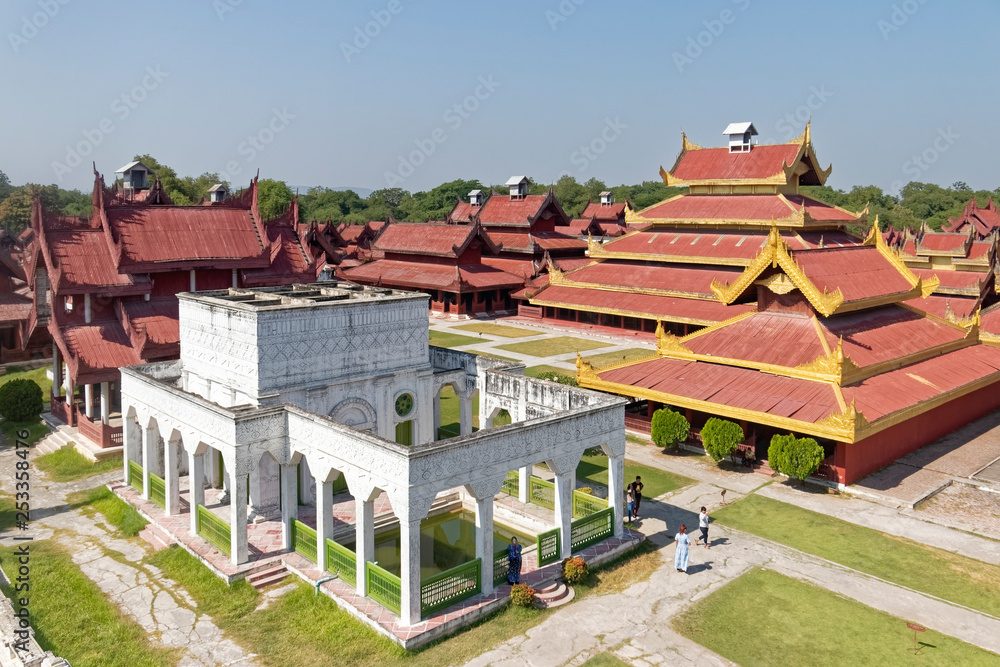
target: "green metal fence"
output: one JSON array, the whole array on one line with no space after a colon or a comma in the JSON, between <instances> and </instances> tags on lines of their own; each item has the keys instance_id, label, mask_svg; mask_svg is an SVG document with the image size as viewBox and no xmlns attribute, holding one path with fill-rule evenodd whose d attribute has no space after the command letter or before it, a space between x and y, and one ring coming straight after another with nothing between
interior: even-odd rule
<instances>
[{"instance_id":1,"label":"green metal fence","mask_svg":"<svg viewBox=\"0 0 1000 667\"><path fill-rule=\"evenodd\" d=\"M143 491L143 469L141 465L134 461L130 460L128 465L129 477L128 483L141 494Z\"/></svg>"},{"instance_id":2,"label":"green metal fence","mask_svg":"<svg viewBox=\"0 0 1000 667\"><path fill-rule=\"evenodd\" d=\"M165 508L166 496L166 489L164 479L159 477L152 473L149 474L150 486L150 500L162 507Z\"/></svg>"},{"instance_id":3,"label":"green metal fence","mask_svg":"<svg viewBox=\"0 0 1000 667\"><path fill-rule=\"evenodd\" d=\"M519 495L519 471L517 470L508 472L501 488L501 491L515 497Z\"/></svg>"},{"instance_id":4,"label":"green metal fence","mask_svg":"<svg viewBox=\"0 0 1000 667\"><path fill-rule=\"evenodd\" d=\"M560 537L560 531L558 527L554 529L543 533L538 534L536 542L537 550L538 566L540 567L559 560L561 556Z\"/></svg>"},{"instance_id":5,"label":"green metal fence","mask_svg":"<svg viewBox=\"0 0 1000 667\"><path fill-rule=\"evenodd\" d=\"M228 555L231 553L231 530L229 525L202 505L197 505L196 507L198 526L198 534L222 551Z\"/></svg>"},{"instance_id":6,"label":"green metal fence","mask_svg":"<svg viewBox=\"0 0 1000 667\"><path fill-rule=\"evenodd\" d=\"M576 552L609 537L613 534L614 508L609 508L572 522L571 539L572 551Z\"/></svg>"},{"instance_id":7,"label":"green metal fence","mask_svg":"<svg viewBox=\"0 0 1000 667\"><path fill-rule=\"evenodd\" d=\"M385 570L369 560L366 564L366 585L368 596L381 604L398 615L400 614L401 585L400 578Z\"/></svg>"},{"instance_id":8,"label":"green metal fence","mask_svg":"<svg viewBox=\"0 0 1000 667\"><path fill-rule=\"evenodd\" d=\"M292 543L295 551L306 558L315 563L317 560L317 535L316 530L297 520L292 520Z\"/></svg>"},{"instance_id":9,"label":"green metal fence","mask_svg":"<svg viewBox=\"0 0 1000 667\"><path fill-rule=\"evenodd\" d=\"M493 580L494 586L500 585L507 582L507 578L509 570L509 562L506 548L495 553L493 559Z\"/></svg>"},{"instance_id":10,"label":"green metal fence","mask_svg":"<svg viewBox=\"0 0 1000 667\"><path fill-rule=\"evenodd\" d=\"M481 591L481 559L478 558L431 577L421 582L421 613L423 617L450 606L475 595Z\"/></svg>"},{"instance_id":11,"label":"green metal fence","mask_svg":"<svg viewBox=\"0 0 1000 667\"><path fill-rule=\"evenodd\" d=\"M326 566L328 571L332 573L337 574L340 579L348 583L352 586L356 587L356 556L354 552L328 538L325 540L326 556Z\"/></svg>"},{"instance_id":12,"label":"green metal fence","mask_svg":"<svg viewBox=\"0 0 1000 667\"><path fill-rule=\"evenodd\" d=\"M582 518L603 510L608 507L607 501L589 494L574 489L573 494L573 518Z\"/></svg>"},{"instance_id":13,"label":"green metal fence","mask_svg":"<svg viewBox=\"0 0 1000 667\"><path fill-rule=\"evenodd\" d=\"M553 510L555 509L555 483L532 476L529 480L529 502Z\"/></svg>"}]
</instances>

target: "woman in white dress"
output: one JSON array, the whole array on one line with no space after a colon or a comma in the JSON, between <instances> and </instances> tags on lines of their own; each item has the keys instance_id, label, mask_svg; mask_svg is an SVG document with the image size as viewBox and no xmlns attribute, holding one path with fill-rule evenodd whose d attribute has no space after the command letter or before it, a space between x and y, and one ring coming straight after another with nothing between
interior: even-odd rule
<instances>
[{"instance_id":1,"label":"woman in white dress","mask_svg":"<svg viewBox=\"0 0 1000 667\"><path fill-rule=\"evenodd\" d=\"M676 548L674 561L675 567L678 572L687 572L689 553L689 537L686 532L686 524L681 524L679 531L675 536Z\"/></svg>"}]
</instances>

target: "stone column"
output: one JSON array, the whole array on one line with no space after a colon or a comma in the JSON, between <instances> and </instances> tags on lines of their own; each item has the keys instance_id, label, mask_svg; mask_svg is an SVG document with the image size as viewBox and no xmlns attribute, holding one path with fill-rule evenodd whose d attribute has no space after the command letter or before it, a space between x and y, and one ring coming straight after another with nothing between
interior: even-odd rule
<instances>
[{"instance_id":1,"label":"stone column","mask_svg":"<svg viewBox=\"0 0 1000 667\"><path fill-rule=\"evenodd\" d=\"M434 440L440 439L439 430L442 424L441 423L441 405L440 388L433 398L433 412Z\"/></svg>"},{"instance_id":2,"label":"stone column","mask_svg":"<svg viewBox=\"0 0 1000 667\"><path fill-rule=\"evenodd\" d=\"M179 443L178 439L169 438L166 443L164 466L165 470L164 476L165 486L165 515L170 516L177 515L179 511Z\"/></svg>"},{"instance_id":3,"label":"stone column","mask_svg":"<svg viewBox=\"0 0 1000 667\"><path fill-rule=\"evenodd\" d=\"M518 496L520 501L525 504L530 503L530 480L533 470L533 466L531 464L519 469L519 477Z\"/></svg>"},{"instance_id":4,"label":"stone column","mask_svg":"<svg viewBox=\"0 0 1000 667\"><path fill-rule=\"evenodd\" d=\"M472 400L471 393L467 392L463 394L459 394L458 398L460 406L460 435L469 435L473 432L472 413Z\"/></svg>"},{"instance_id":5,"label":"stone column","mask_svg":"<svg viewBox=\"0 0 1000 667\"><path fill-rule=\"evenodd\" d=\"M493 579L494 534L494 497L500 491L505 477L496 477L465 485L465 490L476 499L476 556L481 562L481 593L485 595L492 594L494 590Z\"/></svg>"},{"instance_id":6,"label":"stone column","mask_svg":"<svg viewBox=\"0 0 1000 667\"><path fill-rule=\"evenodd\" d=\"M189 473L189 495L191 530L192 535L198 535L198 514L197 507L204 504L204 482L205 454L194 454L196 448L189 446L188 451Z\"/></svg>"},{"instance_id":7,"label":"stone column","mask_svg":"<svg viewBox=\"0 0 1000 667\"><path fill-rule=\"evenodd\" d=\"M101 411L101 421L103 425L107 426L109 422L111 404L110 387L110 382L102 382L101 387L100 403Z\"/></svg>"},{"instance_id":8,"label":"stone column","mask_svg":"<svg viewBox=\"0 0 1000 667\"><path fill-rule=\"evenodd\" d=\"M333 538L332 495L332 482L325 482L318 476L316 480L316 520L317 542L317 565L321 571L325 571L328 565L326 559L326 540Z\"/></svg>"},{"instance_id":9,"label":"stone column","mask_svg":"<svg viewBox=\"0 0 1000 667\"><path fill-rule=\"evenodd\" d=\"M84 384L84 405L86 417L91 420L93 420L94 411L93 408L93 384Z\"/></svg>"},{"instance_id":10,"label":"stone column","mask_svg":"<svg viewBox=\"0 0 1000 667\"><path fill-rule=\"evenodd\" d=\"M124 479L130 482L130 461L141 461L142 457L142 430L135 418L127 418L123 420L124 440L123 455Z\"/></svg>"},{"instance_id":11,"label":"stone column","mask_svg":"<svg viewBox=\"0 0 1000 667\"><path fill-rule=\"evenodd\" d=\"M146 500L150 500L150 474L157 470L157 454L156 449L159 438L158 428L154 427L149 427L144 429L143 448L143 490L142 497Z\"/></svg>"},{"instance_id":12,"label":"stone column","mask_svg":"<svg viewBox=\"0 0 1000 667\"><path fill-rule=\"evenodd\" d=\"M302 505L311 505L314 501L312 490L313 477L312 470L304 458L299 464L297 472L297 480L299 492L299 499ZM317 493L319 483L317 479Z\"/></svg>"},{"instance_id":13,"label":"stone column","mask_svg":"<svg viewBox=\"0 0 1000 667\"><path fill-rule=\"evenodd\" d=\"M237 473L235 462L230 467L227 462L229 482L231 491L230 504L231 560L234 564L239 565L248 561L247 524L247 505L248 479L246 473Z\"/></svg>"},{"instance_id":14,"label":"stone column","mask_svg":"<svg viewBox=\"0 0 1000 667\"><path fill-rule=\"evenodd\" d=\"M374 499L355 496L356 508L356 528L355 551L357 571L356 578L358 595L367 596L366 569L366 562L374 560ZM373 496L378 494L371 492Z\"/></svg>"},{"instance_id":15,"label":"stone column","mask_svg":"<svg viewBox=\"0 0 1000 667\"><path fill-rule=\"evenodd\" d=\"M281 499L280 497L283 541L283 549L293 549L292 528L292 523L297 517L298 500L297 495L297 465L280 464L281 484Z\"/></svg>"},{"instance_id":16,"label":"stone column","mask_svg":"<svg viewBox=\"0 0 1000 667\"><path fill-rule=\"evenodd\" d=\"M568 558L572 552L572 496L575 485L576 470L583 454L582 450L571 454L568 454L548 460L547 464L555 474L555 513L557 525L560 530L560 547L562 558Z\"/></svg>"},{"instance_id":17,"label":"stone column","mask_svg":"<svg viewBox=\"0 0 1000 667\"><path fill-rule=\"evenodd\" d=\"M52 397L61 397L62 395L63 384L62 373L62 362L59 349L54 341L52 345L53 349L53 374Z\"/></svg>"},{"instance_id":18,"label":"stone column","mask_svg":"<svg viewBox=\"0 0 1000 667\"><path fill-rule=\"evenodd\" d=\"M625 458L624 454L616 455L609 455L609 470L608 501L614 509L614 536L619 537L623 536L624 503L624 474Z\"/></svg>"},{"instance_id":19,"label":"stone column","mask_svg":"<svg viewBox=\"0 0 1000 667\"><path fill-rule=\"evenodd\" d=\"M408 510L398 512L400 523L400 559L401 593L400 608L401 626L413 626L421 621L421 604L420 600L421 578L421 558L420 549L421 537L420 533L422 516L417 517Z\"/></svg>"}]
</instances>

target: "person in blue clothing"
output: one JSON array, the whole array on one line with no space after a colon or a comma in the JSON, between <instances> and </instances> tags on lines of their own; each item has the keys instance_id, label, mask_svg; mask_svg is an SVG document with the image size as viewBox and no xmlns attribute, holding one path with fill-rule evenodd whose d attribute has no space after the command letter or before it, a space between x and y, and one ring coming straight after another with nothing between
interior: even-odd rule
<instances>
[{"instance_id":1,"label":"person in blue clothing","mask_svg":"<svg viewBox=\"0 0 1000 667\"><path fill-rule=\"evenodd\" d=\"M507 548L508 564L508 571L507 580L509 584L515 584L519 583L522 564L522 547L518 542L517 537L512 537L510 543Z\"/></svg>"},{"instance_id":2,"label":"person in blue clothing","mask_svg":"<svg viewBox=\"0 0 1000 667\"><path fill-rule=\"evenodd\" d=\"M689 555L689 537L686 533L686 524L681 524L679 531L675 536L676 548L674 561L675 567L678 572L687 572Z\"/></svg>"}]
</instances>

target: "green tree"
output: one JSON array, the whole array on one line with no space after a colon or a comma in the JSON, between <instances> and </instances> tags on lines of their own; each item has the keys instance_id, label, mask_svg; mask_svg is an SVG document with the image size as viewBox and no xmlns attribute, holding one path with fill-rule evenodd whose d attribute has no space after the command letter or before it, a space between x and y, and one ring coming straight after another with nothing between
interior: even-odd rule
<instances>
[{"instance_id":1,"label":"green tree","mask_svg":"<svg viewBox=\"0 0 1000 667\"><path fill-rule=\"evenodd\" d=\"M0 203L10 195L14 188L11 184L8 176L2 171L0 171Z\"/></svg>"},{"instance_id":2,"label":"green tree","mask_svg":"<svg viewBox=\"0 0 1000 667\"><path fill-rule=\"evenodd\" d=\"M40 387L35 381L26 379L14 379L0 386L0 414L9 421L22 422L37 419L41 413L43 406L42 392Z\"/></svg>"},{"instance_id":3,"label":"green tree","mask_svg":"<svg viewBox=\"0 0 1000 667\"><path fill-rule=\"evenodd\" d=\"M651 440L658 446L664 449L672 449L687 438L690 431L690 425L686 418L678 412L668 409L659 409L654 413L651 423Z\"/></svg>"},{"instance_id":4,"label":"green tree","mask_svg":"<svg viewBox=\"0 0 1000 667\"><path fill-rule=\"evenodd\" d=\"M579 217L586 205L588 200L588 192L586 187L578 183L574 177L570 175L564 175L553 186L553 190L556 197L569 217L571 219Z\"/></svg>"},{"instance_id":5,"label":"green tree","mask_svg":"<svg viewBox=\"0 0 1000 667\"><path fill-rule=\"evenodd\" d=\"M770 447L768 462L771 467L779 472L802 482L817 470L825 457L824 449L812 438L797 438L793 435L774 436ZM780 451L775 451L776 457L772 459L772 452L777 445Z\"/></svg>"},{"instance_id":6,"label":"green tree","mask_svg":"<svg viewBox=\"0 0 1000 667\"><path fill-rule=\"evenodd\" d=\"M735 451L737 447L745 438L742 428L734 422L713 417L708 419L705 425L701 430L702 441L708 454L718 463Z\"/></svg>"},{"instance_id":7,"label":"green tree","mask_svg":"<svg viewBox=\"0 0 1000 667\"><path fill-rule=\"evenodd\" d=\"M408 210L405 219L418 222L430 221L443 221L447 215L452 211L458 199L466 200L468 193L475 189L486 190L479 180L464 180L460 179L442 184L426 192L415 193L412 197L412 205Z\"/></svg>"},{"instance_id":8,"label":"green tree","mask_svg":"<svg viewBox=\"0 0 1000 667\"><path fill-rule=\"evenodd\" d=\"M793 434L778 434L773 436L768 449L768 465L775 470L781 472L789 468L789 451L794 445L796 438Z\"/></svg>"},{"instance_id":9,"label":"green tree","mask_svg":"<svg viewBox=\"0 0 1000 667\"><path fill-rule=\"evenodd\" d=\"M134 156L133 160L141 162L151 169L166 193L173 203L179 205L190 205L198 203L207 197L208 191L214 184L221 183L229 188L230 184L220 178L219 174L214 172L206 172L196 177L179 177L175 170L166 165L160 163L152 156L148 154Z\"/></svg>"},{"instance_id":10,"label":"green tree","mask_svg":"<svg viewBox=\"0 0 1000 667\"><path fill-rule=\"evenodd\" d=\"M299 199L300 213L300 219L306 221L318 220L322 221L329 220L339 221L351 213L364 211L367 206L365 200L352 190L335 191L324 187L313 187Z\"/></svg>"},{"instance_id":11,"label":"green tree","mask_svg":"<svg viewBox=\"0 0 1000 667\"><path fill-rule=\"evenodd\" d=\"M286 211L294 196L288 185L282 181L261 178L258 182L258 209L263 221L272 220Z\"/></svg>"}]
</instances>

